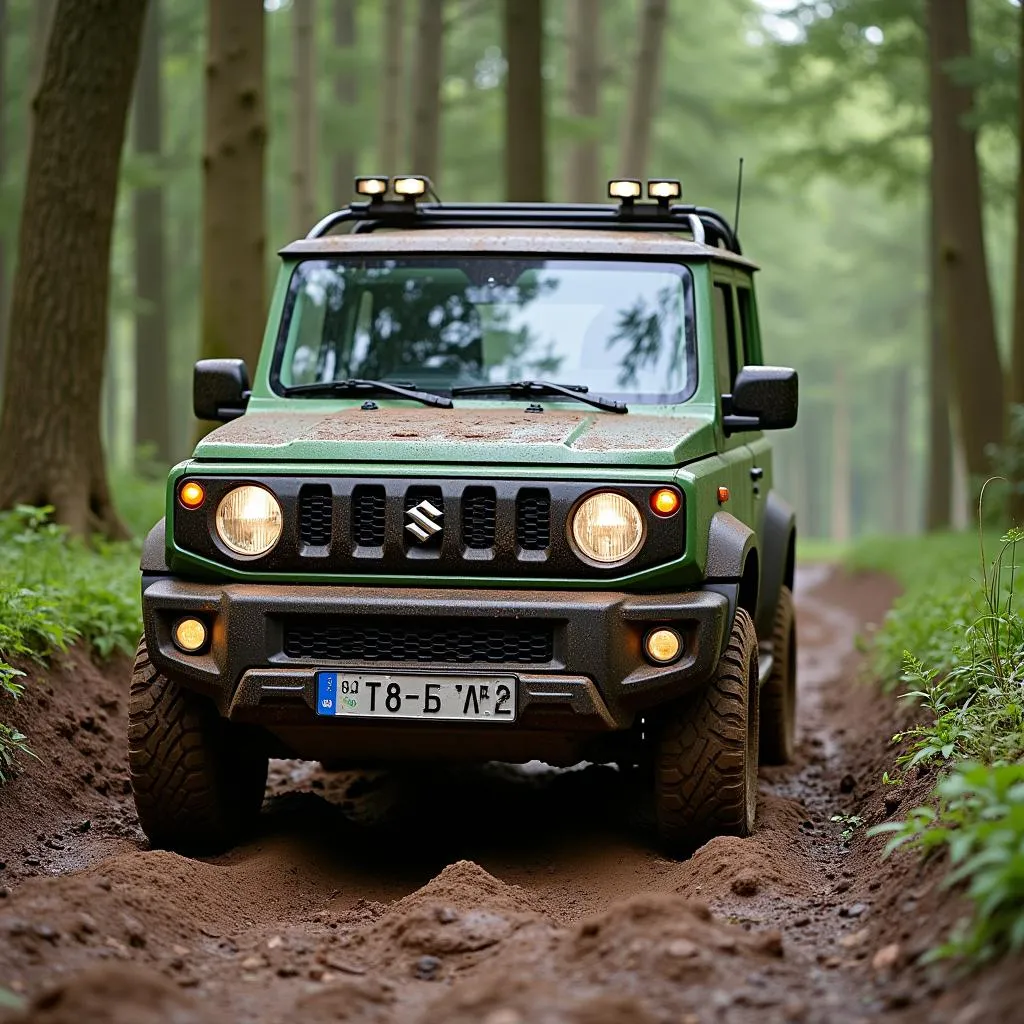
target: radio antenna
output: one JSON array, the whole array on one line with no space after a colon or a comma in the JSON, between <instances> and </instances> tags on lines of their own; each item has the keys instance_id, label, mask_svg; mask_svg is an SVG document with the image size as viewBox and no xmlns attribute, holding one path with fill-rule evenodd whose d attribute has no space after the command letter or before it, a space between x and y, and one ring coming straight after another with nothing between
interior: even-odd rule
<instances>
[{"instance_id":1,"label":"radio antenna","mask_svg":"<svg viewBox=\"0 0 1024 1024\"><path fill-rule=\"evenodd\" d=\"M741 156L739 160L734 223L734 232L738 237L740 217L743 183L744 158Z\"/></svg>"}]
</instances>

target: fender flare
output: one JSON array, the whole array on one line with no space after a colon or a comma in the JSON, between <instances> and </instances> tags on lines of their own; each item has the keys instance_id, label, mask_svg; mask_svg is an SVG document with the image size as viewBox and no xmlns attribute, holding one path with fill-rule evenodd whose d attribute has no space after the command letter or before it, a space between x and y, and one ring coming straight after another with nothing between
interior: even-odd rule
<instances>
[{"instance_id":1,"label":"fender flare","mask_svg":"<svg viewBox=\"0 0 1024 1024\"><path fill-rule=\"evenodd\" d=\"M722 594L729 602L728 618L723 633L723 651L727 645L737 607L745 607L756 618L761 575L757 538L753 530L730 513L719 510L712 518L709 527L704 589Z\"/></svg>"},{"instance_id":2,"label":"fender flare","mask_svg":"<svg viewBox=\"0 0 1024 1024\"><path fill-rule=\"evenodd\" d=\"M166 560L165 531L166 525L166 518L161 518L148 533L143 543L140 565L142 574L167 574L171 571Z\"/></svg>"},{"instance_id":3,"label":"fender flare","mask_svg":"<svg viewBox=\"0 0 1024 1024\"><path fill-rule=\"evenodd\" d=\"M758 635L763 638L771 637L780 592L783 585L793 589L795 570L796 529L795 511L773 491L767 497L764 521L762 584L762 594L756 623Z\"/></svg>"}]
</instances>

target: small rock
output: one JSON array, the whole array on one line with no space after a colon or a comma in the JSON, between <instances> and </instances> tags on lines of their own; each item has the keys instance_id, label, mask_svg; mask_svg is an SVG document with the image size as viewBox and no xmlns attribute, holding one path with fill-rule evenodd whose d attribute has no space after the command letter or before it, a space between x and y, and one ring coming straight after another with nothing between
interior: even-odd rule
<instances>
[{"instance_id":1,"label":"small rock","mask_svg":"<svg viewBox=\"0 0 1024 1024\"><path fill-rule=\"evenodd\" d=\"M416 960L414 971L415 976L421 980L427 981L431 981L435 979L442 965L441 960L435 956L425 955Z\"/></svg>"},{"instance_id":2,"label":"small rock","mask_svg":"<svg viewBox=\"0 0 1024 1024\"><path fill-rule=\"evenodd\" d=\"M851 884L847 879L839 882L834 886L833 891L836 894L841 894L847 892L851 888Z\"/></svg>"},{"instance_id":3,"label":"small rock","mask_svg":"<svg viewBox=\"0 0 1024 1024\"><path fill-rule=\"evenodd\" d=\"M846 794L852 793L856 786L856 780L852 774L846 774L841 779L839 788L841 793Z\"/></svg>"},{"instance_id":4,"label":"small rock","mask_svg":"<svg viewBox=\"0 0 1024 1024\"><path fill-rule=\"evenodd\" d=\"M172 945L172 952L179 957L183 957L190 954L190 950L189 948L179 944Z\"/></svg>"},{"instance_id":5,"label":"small rock","mask_svg":"<svg viewBox=\"0 0 1024 1024\"><path fill-rule=\"evenodd\" d=\"M458 920L459 916L458 912L454 908L448 907L439 907L436 912L437 921L443 924L448 924L453 923Z\"/></svg>"},{"instance_id":6,"label":"small rock","mask_svg":"<svg viewBox=\"0 0 1024 1024\"><path fill-rule=\"evenodd\" d=\"M733 879L731 885L731 889L734 894L743 897L753 897L759 892L760 886L760 881L758 877L751 873L742 873Z\"/></svg>"},{"instance_id":7,"label":"small rock","mask_svg":"<svg viewBox=\"0 0 1024 1024\"><path fill-rule=\"evenodd\" d=\"M47 924L39 924L33 927L33 934L39 938L50 942L55 943L59 937L59 932Z\"/></svg>"},{"instance_id":8,"label":"small rock","mask_svg":"<svg viewBox=\"0 0 1024 1024\"><path fill-rule=\"evenodd\" d=\"M26 866L34 867L39 866L41 862L39 858L34 856L29 857L25 858L24 862Z\"/></svg>"},{"instance_id":9,"label":"small rock","mask_svg":"<svg viewBox=\"0 0 1024 1024\"><path fill-rule=\"evenodd\" d=\"M281 936L275 936L270 937L267 941L267 949L277 949L282 945L283 941Z\"/></svg>"},{"instance_id":10,"label":"small rock","mask_svg":"<svg viewBox=\"0 0 1024 1024\"><path fill-rule=\"evenodd\" d=\"M257 970L266 966L266 960L261 956L250 956L242 960L240 965L243 970Z\"/></svg>"},{"instance_id":11,"label":"small rock","mask_svg":"<svg viewBox=\"0 0 1024 1024\"><path fill-rule=\"evenodd\" d=\"M857 948L865 943L869 936L869 930L864 928L843 937L839 940L839 944L843 947L849 949Z\"/></svg>"},{"instance_id":12,"label":"small rock","mask_svg":"<svg viewBox=\"0 0 1024 1024\"><path fill-rule=\"evenodd\" d=\"M851 918L858 918L864 915L868 910L867 904L862 903L856 903L848 907L844 908L846 912L844 916Z\"/></svg>"},{"instance_id":13,"label":"small rock","mask_svg":"<svg viewBox=\"0 0 1024 1024\"><path fill-rule=\"evenodd\" d=\"M681 958L690 958L698 955L699 950L696 944L686 939L681 938L671 941L667 947L668 954L674 957Z\"/></svg>"},{"instance_id":14,"label":"small rock","mask_svg":"<svg viewBox=\"0 0 1024 1024\"><path fill-rule=\"evenodd\" d=\"M900 945L897 943L892 943L877 950L872 959L872 967L877 971L881 971L890 970L898 964L901 958L902 952Z\"/></svg>"}]
</instances>

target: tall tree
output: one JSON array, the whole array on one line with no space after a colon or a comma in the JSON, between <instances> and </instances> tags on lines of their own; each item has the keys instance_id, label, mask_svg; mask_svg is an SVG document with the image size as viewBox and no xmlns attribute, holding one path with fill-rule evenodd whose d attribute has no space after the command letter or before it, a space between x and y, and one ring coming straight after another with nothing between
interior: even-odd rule
<instances>
[{"instance_id":1,"label":"tall tree","mask_svg":"<svg viewBox=\"0 0 1024 1024\"><path fill-rule=\"evenodd\" d=\"M358 101L358 78L352 65L357 39L356 10L356 0L334 0L334 42L336 50L344 59L344 66L335 74L334 91L337 106L350 114ZM339 206L348 202L353 194L353 180L356 174L356 152L351 132L346 131L335 153L333 165L333 200Z\"/></svg>"},{"instance_id":2,"label":"tall tree","mask_svg":"<svg viewBox=\"0 0 1024 1024\"><path fill-rule=\"evenodd\" d=\"M161 181L150 181L134 191L134 249L136 300L135 325L136 371L135 440L137 449L148 449L160 464L171 462L171 446L169 407L169 373L165 251L164 246L165 220L164 190ZM151 0L145 23L136 90L133 124L135 151L151 164L150 175L160 161L163 142L161 12L161 0Z\"/></svg>"},{"instance_id":3,"label":"tall tree","mask_svg":"<svg viewBox=\"0 0 1024 1024\"><path fill-rule=\"evenodd\" d=\"M5 112L5 99L6 53L8 34L6 0L0 0L0 203L2 203L6 182L7 158L7 130ZM5 220L0 218L0 366L2 366L7 330L8 288L7 250L8 240Z\"/></svg>"},{"instance_id":4,"label":"tall tree","mask_svg":"<svg viewBox=\"0 0 1024 1024\"><path fill-rule=\"evenodd\" d=\"M938 240L941 235L938 189L933 181L930 190L930 209L929 248L930 254L928 316L928 365L929 383L925 514L925 528L930 532L948 529L951 522L951 507L953 484L953 454L951 420L949 370L950 349L945 297L939 292L944 282Z\"/></svg>"},{"instance_id":5,"label":"tall tree","mask_svg":"<svg viewBox=\"0 0 1024 1024\"><path fill-rule=\"evenodd\" d=\"M830 535L833 540L845 543L851 536L852 461L851 426L851 399L844 360L837 359L834 371L833 402L834 414L832 428L832 477L830 527Z\"/></svg>"},{"instance_id":6,"label":"tall tree","mask_svg":"<svg viewBox=\"0 0 1024 1024\"><path fill-rule=\"evenodd\" d=\"M293 112L292 185L293 233L301 238L317 220L316 181L317 147L317 112L315 94L315 21L314 0L293 0L294 108Z\"/></svg>"},{"instance_id":7,"label":"tall tree","mask_svg":"<svg viewBox=\"0 0 1024 1024\"><path fill-rule=\"evenodd\" d=\"M0 508L18 504L53 505L56 519L81 536L95 531L114 536L125 533L110 499L100 431L101 389L106 341L111 241L120 161L146 6L142 0L58 0L36 100L13 291L0 434Z\"/></svg>"},{"instance_id":8,"label":"tall tree","mask_svg":"<svg viewBox=\"0 0 1024 1024\"><path fill-rule=\"evenodd\" d=\"M263 5L255 0L208 0L208 34L206 72L202 216L202 351L205 357L236 356L246 358L252 371L260 350L265 316L265 212L264 181L266 138L264 62L265 31Z\"/></svg>"},{"instance_id":9,"label":"tall tree","mask_svg":"<svg viewBox=\"0 0 1024 1024\"><path fill-rule=\"evenodd\" d=\"M505 157L506 194L509 201L543 201L546 193L546 126L543 79L543 0L504 0L504 28L506 57L508 66L506 86Z\"/></svg>"},{"instance_id":10,"label":"tall tree","mask_svg":"<svg viewBox=\"0 0 1024 1024\"><path fill-rule=\"evenodd\" d=\"M382 38L383 58L381 64L381 87L380 92L378 154L379 167L373 172L388 175L403 172L397 165L403 151L402 140L403 128L401 114L403 109L404 47L404 0L384 0L382 11Z\"/></svg>"},{"instance_id":11,"label":"tall tree","mask_svg":"<svg viewBox=\"0 0 1024 1024\"><path fill-rule=\"evenodd\" d=\"M927 11L933 176L937 204L939 269L938 294L944 303L941 312L946 327L968 474L978 482L989 472L988 445L1001 443L1005 416L1003 376L999 358L984 241L980 180L975 130L970 120L973 106L973 89L955 78L955 63L970 58L971 46L967 0L928 0Z\"/></svg>"},{"instance_id":12,"label":"tall tree","mask_svg":"<svg viewBox=\"0 0 1024 1024\"><path fill-rule=\"evenodd\" d=\"M571 142L566 167L565 196L568 201L601 201L604 197L601 171L600 138L597 132L597 120L600 110L600 22L601 0L569 0L567 26L569 43L568 62L570 112L574 117L587 122L585 133Z\"/></svg>"},{"instance_id":13,"label":"tall tree","mask_svg":"<svg viewBox=\"0 0 1024 1024\"><path fill-rule=\"evenodd\" d=\"M640 178L645 177L651 142L651 135L655 112L667 16L668 0L643 0L631 91L622 126L620 149L620 165L615 173Z\"/></svg>"},{"instance_id":14,"label":"tall tree","mask_svg":"<svg viewBox=\"0 0 1024 1024\"><path fill-rule=\"evenodd\" d=\"M1024 7L1021 7L1018 16L1019 57L1018 62L1018 154L1016 214L1017 218L1014 293L1014 309L1011 351L1011 368L1009 384L1009 402L1013 405L1024 405ZM1012 481L1010 511L1012 521L1016 526L1024 522L1024 480L1018 470L1017 478Z\"/></svg>"},{"instance_id":15,"label":"tall tree","mask_svg":"<svg viewBox=\"0 0 1024 1024\"><path fill-rule=\"evenodd\" d=\"M425 175L436 182L439 166L444 27L444 0L419 0L416 37L415 62L413 77L413 121L411 129L411 168L415 173Z\"/></svg>"}]
</instances>

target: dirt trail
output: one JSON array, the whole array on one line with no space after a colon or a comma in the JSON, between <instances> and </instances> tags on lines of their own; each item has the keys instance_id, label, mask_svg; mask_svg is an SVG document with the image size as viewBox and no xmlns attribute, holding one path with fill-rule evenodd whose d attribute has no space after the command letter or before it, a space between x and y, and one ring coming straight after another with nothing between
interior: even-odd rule
<instances>
[{"instance_id":1,"label":"dirt trail","mask_svg":"<svg viewBox=\"0 0 1024 1024\"><path fill-rule=\"evenodd\" d=\"M1021 994L1018 963L963 982L919 965L918 958L955 916L959 905L940 890L941 865L922 867L910 857L878 865L878 843L829 819L840 812L874 823L922 798L930 782L925 777L895 791L880 782L893 754L886 740L899 725L893 705L857 679L856 636L883 615L894 589L879 577L849 578L812 568L799 581L801 740L795 765L763 772L758 831L750 840L715 839L686 862L665 861L650 847L648 811L637 803L631 781L600 765L564 772L500 767L419 775L331 776L303 764L275 762L261 836L228 856L203 862L145 848L126 797L122 750L124 685L77 659L57 671L46 688L34 687L22 707L44 759L0 792L0 983L36 1001L24 1020L43 1022L278 1021L455 1024L645 1024L649 1022L947 1020L962 1024L1011 1013Z\"/></svg>"}]
</instances>

